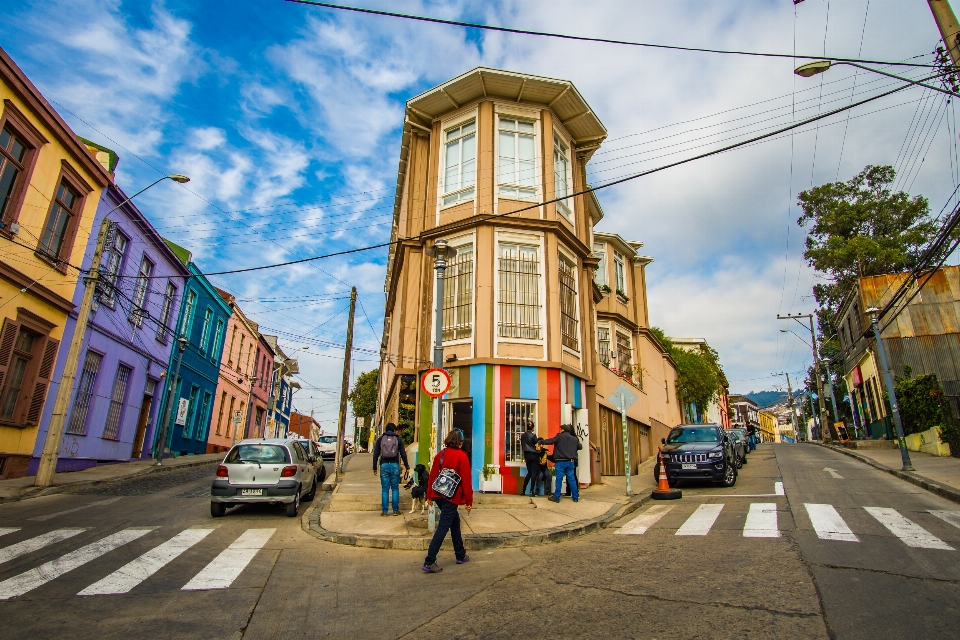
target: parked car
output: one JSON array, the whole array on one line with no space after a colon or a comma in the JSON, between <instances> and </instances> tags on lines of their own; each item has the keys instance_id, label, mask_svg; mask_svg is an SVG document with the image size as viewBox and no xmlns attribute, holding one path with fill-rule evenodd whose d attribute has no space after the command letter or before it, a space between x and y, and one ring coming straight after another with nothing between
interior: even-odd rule
<instances>
[{"instance_id":1,"label":"parked car","mask_svg":"<svg viewBox=\"0 0 960 640\"><path fill-rule=\"evenodd\" d=\"M317 475L317 482L321 483L326 479L327 473L322 457L321 453L316 443L308 439L301 439L298 440L310 456L314 458L313 464Z\"/></svg>"},{"instance_id":2,"label":"parked car","mask_svg":"<svg viewBox=\"0 0 960 640\"><path fill-rule=\"evenodd\" d=\"M337 436L327 435L322 435L317 441L317 446L322 457L326 459L334 459L336 456L336 450Z\"/></svg>"},{"instance_id":3,"label":"parked car","mask_svg":"<svg viewBox=\"0 0 960 640\"><path fill-rule=\"evenodd\" d=\"M211 516L222 517L227 508L246 503L286 504L286 515L295 518L298 514L301 497L310 500L315 496L318 481L315 468L316 457L308 452L299 440L285 439L246 439L232 447L216 470L216 477L211 486Z\"/></svg>"},{"instance_id":4,"label":"parked car","mask_svg":"<svg viewBox=\"0 0 960 640\"><path fill-rule=\"evenodd\" d=\"M673 428L663 442L662 457L666 470L668 482L671 487L682 479L695 479L710 480L724 487L731 487L735 485L737 477L737 459L732 440L718 424L701 424L699 425L681 425ZM659 479L660 465L659 461L655 466L654 477Z\"/></svg>"},{"instance_id":5,"label":"parked car","mask_svg":"<svg viewBox=\"0 0 960 640\"><path fill-rule=\"evenodd\" d=\"M749 452L749 442L747 438L745 430L736 428L726 430L727 435L733 440L734 447L738 460L738 468L747 463L747 455Z\"/></svg>"}]
</instances>

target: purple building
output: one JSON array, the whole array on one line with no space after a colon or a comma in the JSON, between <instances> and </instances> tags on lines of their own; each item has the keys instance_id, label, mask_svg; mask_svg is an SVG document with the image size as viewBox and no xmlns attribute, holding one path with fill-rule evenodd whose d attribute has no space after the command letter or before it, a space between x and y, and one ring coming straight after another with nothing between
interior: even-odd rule
<instances>
[{"instance_id":1,"label":"purple building","mask_svg":"<svg viewBox=\"0 0 960 640\"><path fill-rule=\"evenodd\" d=\"M101 263L104 283L99 291L84 339L64 434L60 444L57 472L78 470L101 464L149 457L154 427L162 417L157 415L166 370L174 340L181 295L189 272L140 211L130 202L121 205L127 198L123 191L112 185L103 192L82 267L90 268L99 228L105 216L115 225ZM54 403L46 402L28 474L35 474L43 447ZM53 399L62 376L65 358L58 358L48 395ZM72 338L77 316L74 311L67 320L63 340L66 345ZM79 308L83 292L81 283L74 292L73 303ZM111 164L116 165L116 155L109 151Z\"/></svg>"}]
</instances>

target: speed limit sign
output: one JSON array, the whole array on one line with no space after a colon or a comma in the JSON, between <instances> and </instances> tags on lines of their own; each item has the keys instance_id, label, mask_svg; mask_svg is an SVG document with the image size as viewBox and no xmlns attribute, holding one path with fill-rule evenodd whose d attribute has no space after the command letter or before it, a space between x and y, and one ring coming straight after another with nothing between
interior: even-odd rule
<instances>
[{"instance_id":1,"label":"speed limit sign","mask_svg":"<svg viewBox=\"0 0 960 640\"><path fill-rule=\"evenodd\" d=\"M423 377L421 384L423 391L434 398L442 396L449 390L451 383L450 375L447 371L441 368L435 368L426 371Z\"/></svg>"}]
</instances>

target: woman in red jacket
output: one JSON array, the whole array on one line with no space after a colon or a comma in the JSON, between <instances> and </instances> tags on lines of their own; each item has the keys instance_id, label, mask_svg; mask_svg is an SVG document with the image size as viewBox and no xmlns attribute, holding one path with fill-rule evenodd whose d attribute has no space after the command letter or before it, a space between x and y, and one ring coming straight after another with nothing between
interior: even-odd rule
<instances>
[{"instance_id":1,"label":"woman in red jacket","mask_svg":"<svg viewBox=\"0 0 960 640\"><path fill-rule=\"evenodd\" d=\"M453 429L444 440L445 448L434 457L427 486L427 504L435 502L440 511L439 521L424 561L423 570L428 573L436 573L443 570L436 563L437 555L448 531L451 533L457 564L467 563L470 559L466 554L461 534L458 507L464 505L468 513L472 510L473 491L469 458L462 450L463 436L459 429ZM436 493L433 489L434 483L442 468L454 470L462 480L452 498L446 498Z\"/></svg>"}]
</instances>

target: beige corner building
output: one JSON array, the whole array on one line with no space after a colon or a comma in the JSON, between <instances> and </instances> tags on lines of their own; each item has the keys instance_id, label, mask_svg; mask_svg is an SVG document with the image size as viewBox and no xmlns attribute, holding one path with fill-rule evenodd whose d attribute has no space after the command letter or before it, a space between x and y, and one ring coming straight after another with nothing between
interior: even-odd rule
<instances>
[{"instance_id":1,"label":"beige corner building","mask_svg":"<svg viewBox=\"0 0 960 640\"><path fill-rule=\"evenodd\" d=\"M394 212L393 240L387 269L383 365L380 377L380 422L395 422L418 440L417 458L424 462L430 453L431 398L420 390L420 377L432 364L436 280L433 262L424 252L441 238L458 251L447 265L442 307L444 365L451 376L451 389L442 399L441 434L455 427L464 431L475 487L517 493L525 472L519 437L529 420L544 438L555 434L562 423L574 424L584 444L578 471L580 483L597 482L596 473L623 473L623 447L619 417L604 398L623 382L640 398L629 410L633 466L648 454L667 428L680 422L673 363L648 330L644 268L652 259L638 254L639 243L627 243L614 234L593 233L604 214L595 194L575 195L587 188L585 166L608 133L574 85L566 81L479 67L407 101ZM620 283L621 291L602 289L598 282Z\"/></svg>"}]
</instances>

